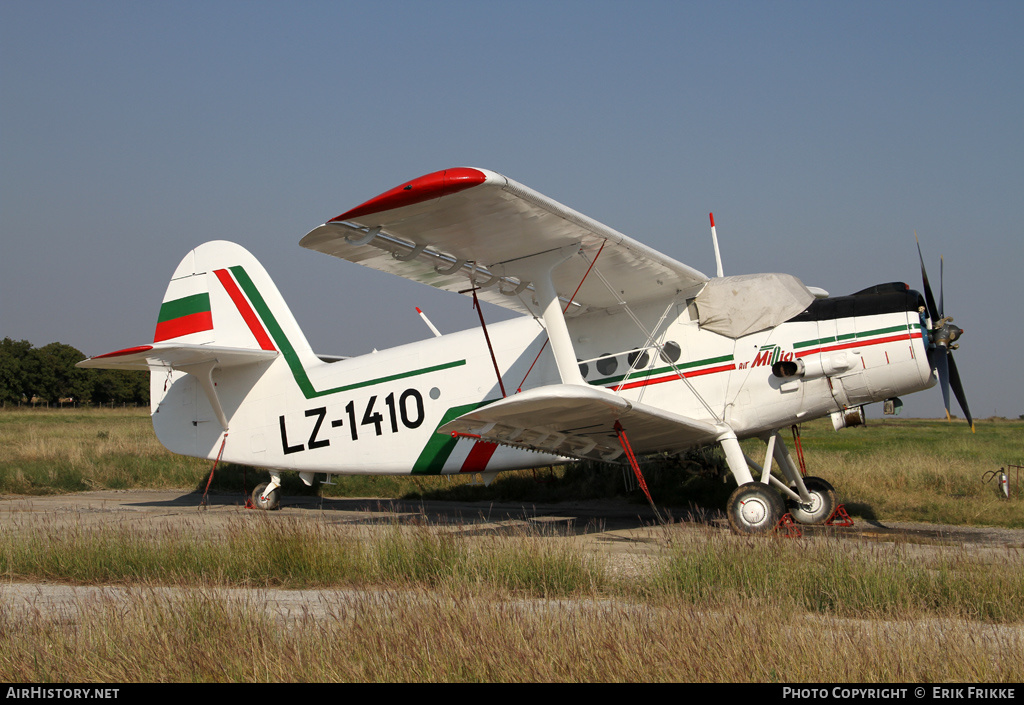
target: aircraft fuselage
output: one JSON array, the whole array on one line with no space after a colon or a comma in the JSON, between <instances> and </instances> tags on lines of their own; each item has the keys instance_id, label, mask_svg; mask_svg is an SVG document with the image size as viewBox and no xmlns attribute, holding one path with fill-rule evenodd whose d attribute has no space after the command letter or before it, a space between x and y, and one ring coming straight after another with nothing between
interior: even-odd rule
<instances>
[{"instance_id":1,"label":"aircraft fuselage","mask_svg":"<svg viewBox=\"0 0 1024 705\"><path fill-rule=\"evenodd\" d=\"M661 301L618 313L602 311L566 319L585 383L687 417L729 425L741 439L935 385L916 291L888 292L815 300L806 311L778 326L735 339L700 329L693 300ZM268 330L282 354L272 361L237 370L214 370L214 384L230 373L230 382L216 387L231 425L223 449L223 460L275 469L344 474L434 474L535 467L560 462L560 457L437 434L435 430L456 417L502 398L483 330L475 328L334 362L297 360L282 331ZM194 375L177 371L152 375L152 412L157 436L173 452L213 459L221 451L222 428ZM561 382L541 320L523 317L487 326L494 354L507 394Z\"/></svg>"}]
</instances>

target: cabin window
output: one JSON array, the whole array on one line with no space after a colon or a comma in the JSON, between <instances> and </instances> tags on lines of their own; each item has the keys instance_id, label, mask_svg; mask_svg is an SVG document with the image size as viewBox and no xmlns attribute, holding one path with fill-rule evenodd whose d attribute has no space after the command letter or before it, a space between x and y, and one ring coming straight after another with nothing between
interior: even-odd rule
<instances>
[{"instance_id":1,"label":"cabin window","mask_svg":"<svg viewBox=\"0 0 1024 705\"><path fill-rule=\"evenodd\" d=\"M650 358L649 354L645 350L635 349L627 354L627 359L630 367L634 369L642 369L647 366Z\"/></svg>"},{"instance_id":2,"label":"cabin window","mask_svg":"<svg viewBox=\"0 0 1024 705\"><path fill-rule=\"evenodd\" d=\"M669 341L664 344L661 352L659 356L661 360L667 363L672 364L676 363L679 359L681 354L681 348L677 342Z\"/></svg>"},{"instance_id":3,"label":"cabin window","mask_svg":"<svg viewBox=\"0 0 1024 705\"><path fill-rule=\"evenodd\" d=\"M604 375L611 375L617 370L618 364L616 357L608 353L603 353L601 358L597 360L596 365L598 372Z\"/></svg>"}]
</instances>

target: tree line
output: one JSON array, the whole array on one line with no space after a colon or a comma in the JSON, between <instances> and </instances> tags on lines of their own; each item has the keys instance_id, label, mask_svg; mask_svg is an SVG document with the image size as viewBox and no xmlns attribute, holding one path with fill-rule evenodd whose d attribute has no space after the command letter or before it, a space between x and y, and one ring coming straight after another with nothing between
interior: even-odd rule
<instances>
[{"instance_id":1,"label":"tree line","mask_svg":"<svg viewBox=\"0 0 1024 705\"><path fill-rule=\"evenodd\" d=\"M65 401L99 404L149 404L149 374L145 371L80 369L74 365L87 357L82 352L67 344L54 342L35 349L27 340L17 341L6 336L0 343L0 403L35 403L46 402L52 405Z\"/></svg>"}]
</instances>

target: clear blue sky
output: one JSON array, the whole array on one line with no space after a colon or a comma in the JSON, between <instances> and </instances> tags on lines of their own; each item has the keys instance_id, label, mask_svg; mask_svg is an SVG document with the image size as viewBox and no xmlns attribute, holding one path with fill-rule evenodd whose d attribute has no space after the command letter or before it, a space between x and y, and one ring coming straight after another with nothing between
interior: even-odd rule
<instances>
[{"instance_id":1,"label":"clear blue sky","mask_svg":"<svg viewBox=\"0 0 1024 705\"><path fill-rule=\"evenodd\" d=\"M705 272L715 271L706 213L714 210L727 274L782 270L839 295L892 279L921 285L913 232L920 235L933 284L944 255L946 309L966 331L956 357L975 417L1024 414L1021 374L1024 243L1024 2L996 2L300 2L216 1L191 2L0 0L0 334L42 345L59 339L91 355L151 341L160 299L172 270L189 249L208 239L231 239L251 250L271 272L318 353L357 354L428 336L413 307L422 306L443 331L476 325L469 302L297 247L307 230L402 181L449 166L477 166L496 170ZM929 390L904 400L909 416L941 415L940 392Z\"/></svg>"}]
</instances>

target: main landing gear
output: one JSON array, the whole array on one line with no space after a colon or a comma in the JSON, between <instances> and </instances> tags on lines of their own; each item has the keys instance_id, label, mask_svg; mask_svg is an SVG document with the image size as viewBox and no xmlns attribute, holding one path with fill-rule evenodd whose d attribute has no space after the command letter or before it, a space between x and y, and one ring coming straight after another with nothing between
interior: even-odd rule
<instances>
[{"instance_id":1,"label":"main landing gear","mask_svg":"<svg viewBox=\"0 0 1024 705\"><path fill-rule=\"evenodd\" d=\"M263 510L274 510L279 508L281 495L280 486L280 474L276 472L271 472L271 483L262 483L256 486L253 491L251 497L252 504L255 508Z\"/></svg>"},{"instance_id":2,"label":"main landing gear","mask_svg":"<svg viewBox=\"0 0 1024 705\"><path fill-rule=\"evenodd\" d=\"M777 525L785 511L785 505L780 494L767 485L753 481L737 487L730 497L728 503L728 518L730 527L735 533L748 534L763 533L771 530Z\"/></svg>"},{"instance_id":3,"label":"main landing gear","mask_svg":"<svg viewBox=\"0 0 1024 705\"><path fill-rule=\"evenodd\" d=\"M817 477L804 477L803 482L811 501L806 503L799 500L789 499L786 503L790 513L797 522L810 525L822 524L829 519L837 507L836 492L829 482Z\"/></svg>"},{"instance_id":4,"label":"main landing gear","mask_svg":"<svg viewBox=\"0 0 1024 705\"><path fill-rule=\"evenodd\" d=\"M734 433L727 431L719 439L737 486L727 502L727 515L731 529L738 534L759 534L773 530L788 511L796 522L808 525L823 524L831 517L837 506L835 489L826 481L816 477L803 477L790 455L777 431L763 437L767 450L763 467L744 454ZM785 478L785 483L771 474L772 460L777 462ZM760 472L759 480L752 475L751 469Z\"/></svg>"}]
</instances>

